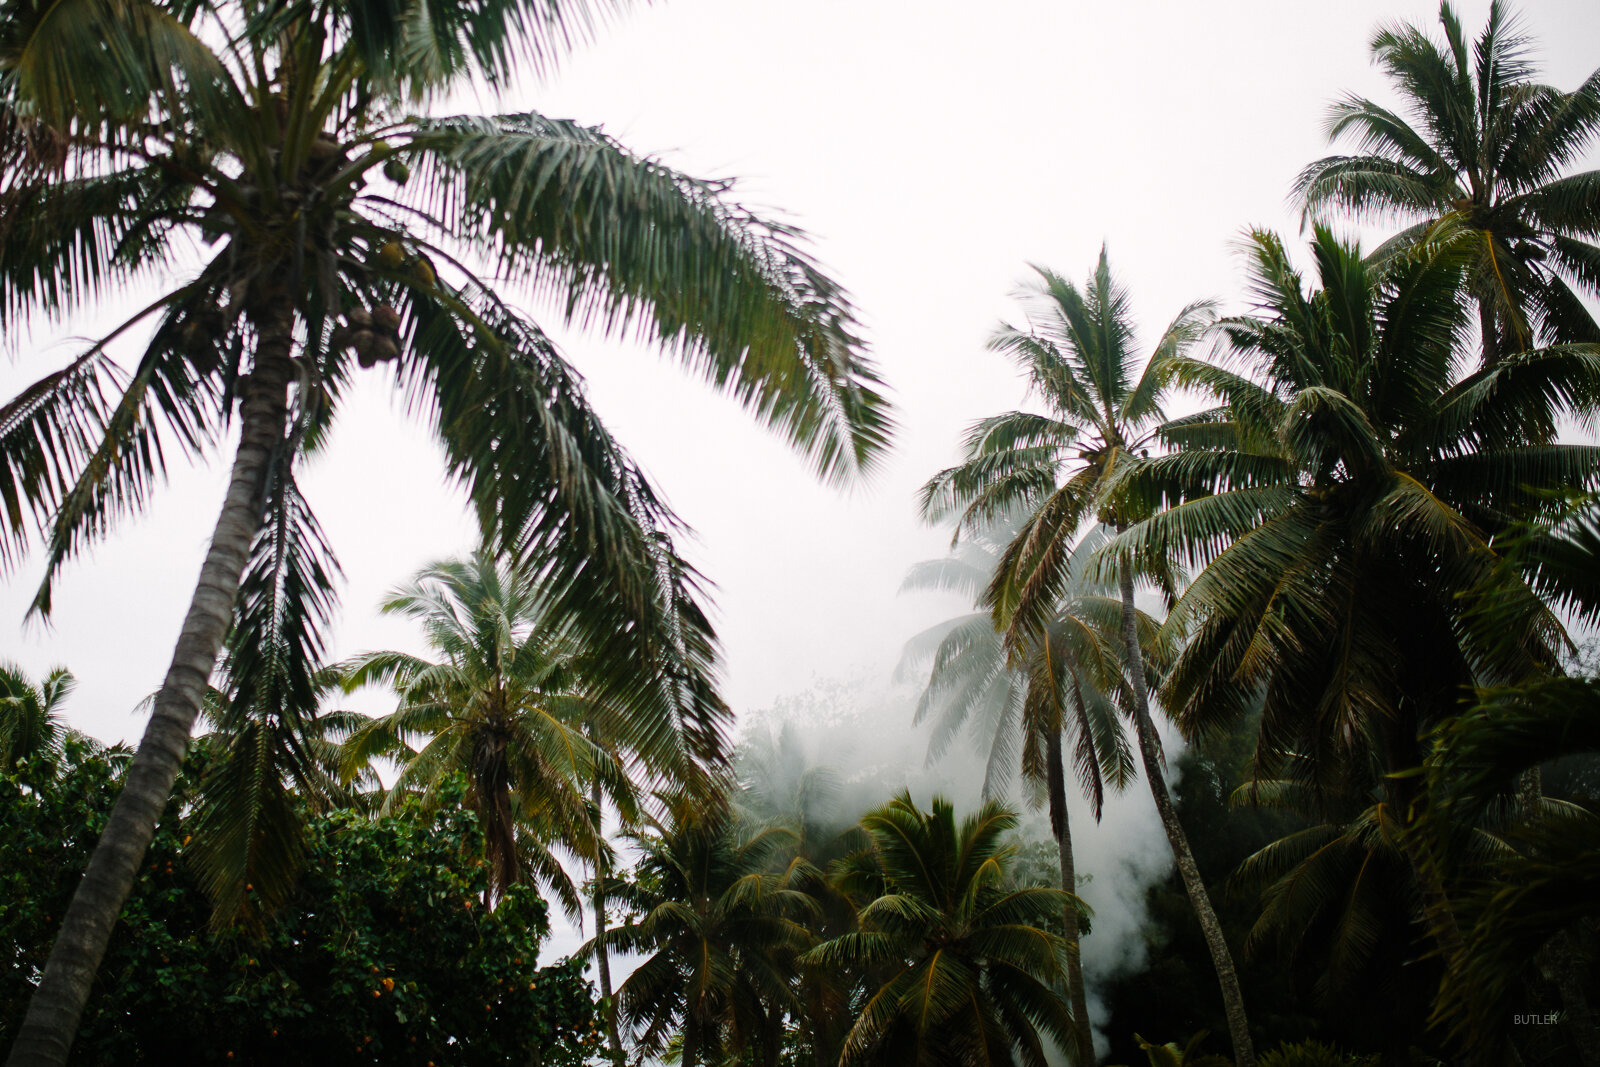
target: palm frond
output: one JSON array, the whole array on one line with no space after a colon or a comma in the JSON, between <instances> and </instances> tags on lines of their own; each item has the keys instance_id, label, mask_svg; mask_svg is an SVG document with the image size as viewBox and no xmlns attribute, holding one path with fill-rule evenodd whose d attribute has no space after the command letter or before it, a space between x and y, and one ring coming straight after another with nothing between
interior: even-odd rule
<instances>
[{"instance_id":1,"label":"palm frond","mask_svg":"<svg viewBox=\"0 0 1600 1067\"><path fill-rule=\"evenodd\" d=\"M725 197L724 188L688 178L652 160L639 160L599 131L529 113L488 119L438 119L422 122L412 146L431 215L457 220L464 231L488 233L501 269L527 278L562 303L569 317L611 332L634 332L681 354L691 368L738 401L810 458L819 474L836 481L873 469L887 446L893 427L879 378L856 334L854 311L840 289L799 249L796 229L763 220Z\"/></svg>"}]
</instances>

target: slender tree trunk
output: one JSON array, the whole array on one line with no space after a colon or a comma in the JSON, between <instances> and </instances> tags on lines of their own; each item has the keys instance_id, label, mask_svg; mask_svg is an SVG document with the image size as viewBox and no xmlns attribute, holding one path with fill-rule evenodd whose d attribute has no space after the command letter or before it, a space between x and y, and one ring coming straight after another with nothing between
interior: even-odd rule
<instances>
[{"instance_id":1,"label":"slender tree trunk","mask_svg":"<svg viewBox=\"0 0 1600 1067\"><path fill-rule=\"evenodd\" d=\"M680 1067L698 1067L700 1036L700 1025L693 1015L694 1010L692 1006L686 1014L681 1049Z\"/></svg>"},{"instance_id":2,"label":"slender tree trunk","mask_svg":"<svg viewBox=\"0 0 1600 1067\"><path fill-rule=\"evenodd\" d=\"M254 370L241 389L241 437L223 507L164 682L155 698L152 715L117 800L68 909L9 1056L6 1067L57 1067L65 1063L102 957L171 792L222 643L231 624L235 597L262 515L265 478L275 451L284 441L287 411L287 386L292 375L293 307L281 294L254 318L260 337Z\"/></svg>"},{"instance_id":3,"label":"slender tree trunk","mask_svg":"<svg viewBox=\"0 0 1600 1067\"><path fill-rule=\"evenodd\" d=\"M1494 367L1500 361L1500 347L1496 319L1492 305L1487 298L1479 297L1478 302L1482 351L1482 366L1487 367Z\"/></svg>"},{"instance_id":4,"label":"slender tree trunk","mask_svg":"<svg viewBox=\"0 0 1600 1067\"><path fill-rule=\"evenodd\" d=\"M603 1002L603 1013L612 1060L619 1067L626 1061L620 1040L606 940L607 926L603 880L607 874L603 858L604 844L601 832L602 816L600 783L597 775L591 784L591 797L596 813L595 840L595 854L593 858L594 884L592 903L595 925L595 949L598 976Z\"/></svg>"},{"instance_id":5,"label":"slender tree trunk","mask_svg":"<svg viewBox=\"0 0 1600 1067\"><path fill-rule=\"evenodd\" d=\"M1135 700L1135 724L1145 773L1181 877L1212 956L1220 985L1237 1067L1256 1067L1255 1054L1233 959L1164 779L1164 754L1151 717L1142 656L1137 633L1132 572L1124 566L1121 576L1122 624L1130 680Z\"/></svg>"},{"instance_id":6,"label":"slender tree trunk","mask_svg":"<svg viewBox=\"0 0 1600 1067\"><path fill-rule=\"evenodd\" d=\"M1051 826L1057 842L1062 890L1076 894L1076 880L1067 803L1061 732L1058 725L1049 731L1046 753ZM1075 1062L1081 1067L1093 1067L1095 1057L1080 955L1080 916L1076 907L1068 906L1064 914L1064 936L1068 943L1067 966L1068 986L1076 1039Z\"/></svg>"}]
</instances>

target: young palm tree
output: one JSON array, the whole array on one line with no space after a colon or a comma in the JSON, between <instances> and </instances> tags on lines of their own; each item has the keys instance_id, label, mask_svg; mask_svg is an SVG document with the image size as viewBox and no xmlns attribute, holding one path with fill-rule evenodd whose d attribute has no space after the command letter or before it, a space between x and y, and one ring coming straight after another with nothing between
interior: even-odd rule
<instances>
[{"instance_id":1,"label":"young palm tree","mask_svg":"<svg viewBox=\"0 0 1600 1067\"><path fill-rule=\"evenodd\" d=\"M1112 491L1163 437L1163 396L1169 381L1168 365L1198 341L1209 320L1211 304L1197 303L1184 308L1161 335L1147 360L1137 350L1127 292L1113 281L1104 249L1086 289L1039 267L1040 284L1024 291L1030 305L1030 330L1004 326L991 338L990 347L1014 356L1051 413L1017 411L981 420L967 433L965 462L934 477L923 487L923 513L930 521L958 515L962 528L971 529L1014 507L1031 513L1004 553L984 598L1013 649L1042 633L1070 578L1071 547L1082 524L1096 518L1121 530L1144 514L1129 501L1119 501ZM1165 782L1165 756L1150 712L1145 658L1139 642L1133 568L1124 565L1119 574L1123 650L1136 735L1145 774L1186 889L1204 933L1218 977L1236 1059L1244 1067L1253 1067L1254 1053L1232 956ZM1170 591L1172 577L1163 560L1146 555L1146 572Z\"/></svg>"},{"instance_id":2,"label":"young palm tree","mask_svg":"<svg viewBox=\"0 0 1600 1067\"><path fill-rule=\"evenodd\" d=\"M928 754L931 761L943 755L956 735L967 727L987 756L984 796L989 800L1004 792L1019 761L1024 779L1045 793L1057 848L1062 888L1075 893L1076 879L1067 798L1063 735L1073 736L1072 764L1096 820L1100 817L1107 788L1121 790L1134 776L1133 758L1114 701L1127 695L1121 676L1120 601L1095 594L1081 572L1105 536L1094 529L1074 549L1074 578L1042 638L1026 647L1014 666L987 610L950 620L913 637L907 645L896 675L927 670L927 682L917 704L916 722L936 718ZM956 545L950 557L916 564L901 589L938 589L967 594L976 604L994 575L1000 552L1015 533L1003 524L973 534ZM1075 1026L1075 1061L1092 1065L1094 1053L1079 947L1080 914L1070 909L1063 921L1068 986ZM1145 618L1146 633L1156 628Z\"/></svg>"},{"instance_id":3,"label":"young palm tree","mask_svg":"<svg viewBox=\"0 0 1600 1067\"><path fill-rule=\"evenodd\" d=\"M1016 824L1015 815L990 800L958 825L952 805L935 797L931 811L922 811L905 792L861 820L874 845L866 880L883 889L859 912L860 931L819 944L807 957L826 967L861 969L874 976L873 986L846 1041L840 1064L962 1065L1044 1065L1044 1035L1065 1048L1075 1041L1071 1011L1054 989L1064 978L1065 942L1043 926L1047 918L1080 906L1072 892L1047 888L1004 889L1005 871L1013 850L1002 842Z\"/></svg>"},{"instance_id":4,"label":"young palm tree","mask_svg":"<svg viewBox=\"0 0 1600 1067\"><path fill-rule=\"evenodd\" d=\"M341 774L352 777L382 758L400 765L384 807L418 794L429 796L459 774L470 782L465 800L481 821L491 901L532 873L551 888L572 915L580 912L576 889L546 846L553 837L581 856L594 856L600 844L586 793L603 783L613 795L630 793L610 746L641 746L649 763L663 770L687 765L681 738L661 735L646 708L612 709L593 697L588 679L595 665L541 584L525 569L503 565L482 550L469 560L435 563L384 600L381 610L420 622L438 662L395 651L366 652L333 669L347 692L369 684L389 684L400 698L397 710L379 718L348 717L340 756ZM592 740L591 734L612 735L607 746ZM599 719L607 729L587 728Z\"/></svg>"},{"instance_id":5,"label":"young palm tree","mask_svg":"<svg viewBox=\"0 0 1600 1067\"><path fill-rule=\"evenodd\" d=\"M1473 594L1500 572L1493 537L1508 533L1513 520L1549 511L1556 491L1600 481L1600 448L1548 443L1561 417L1589 414L1600 397L1600 348L1572 345L1511 355L1462 378L1458 346L1467 316L1460 286L1471 265L1471 237L1448 225L1401 254L1374 262L1319 227L1313 243L1317 287L1309 290L1276 237L1258 232L1250 249L1257 316L1223 321L1229 349L1225 365L1179 360L1174 374L1227 400L1174 428L1192 447L1150 462L1129 481L1168 506L1125 534L1117 550L1125 556L1178 553L1204 569L1176 604L1165 626L1189 639L1163 685L1162 699L1191 734L1225 726L1265 699L1256 749L1257 777L1290 779L1335 795L1352 781L1376 780L1388 818L1412 828L1428 801L1419 787L1427 731L1452 716L1473 686L1532 680L1548 673L1563 632L1523 581L1496 586L1507 607L1491 633L1474 618ZM1400 838L1440 946L1449 957L1459 942L1448 898L1450 867L1435 836L1408 832Z\"/></svg>"},{"instance_id":6,"label":"young palm tree","mask_svg":"<svg viewBox=\"0 0 1600 1067\"><path fill-rule=\"evenodd\" d=\"M1297 189L1308 213L1339 207L1366 218L1399 220L1411 225L1387 246L1398 249L1418 240L1437 221L1450 217L1473 232L1473 252L1466 282L1477 303L1485 363L1544 344L1600 340L1600 330L1582 299L1600 294L1600 247L1592 242L1600 227L1600 171L1565 173L1600 131L1600 69L1567 94L1533 80L1532 45L1502 3L1494 0L1483 32L1470 44L1450 3L1440 4L1443 45L1414 25L1400 24L1382 28L1372 39L1372 55L1402 96L1400 113L1354 95L1332 106L1327 127L1330 139L1352 139L1360 154L1328 157L1311 164L1298 178Z\"/></svg>"},{"instance_id":7,"label":"young palm tree","mask_svg":"<svg viewBox=\"0 0 1600 1067\"><path fill-rule=\"evenodd\" d=\"M620 1014L629 1025L642 1026L636 1047L646 1054L661 1054L676 1031L681 1038L681 1067L699 1067L747 1054L759 1067L777 1067L783 1018L799 1006L792 983L796 958L812 941L805 922L815 913L810 896L784 886L782 876L772 869L775 856L792 842L791 831L773 828L750 832L738 825L726 804L706 805L701 798L666 797L666 818L635 838L644 855L631 880L615 883L612 895L636 916L611 932L610 941L619 949L647 955L618 991Z\"/></svg>"},{"instance_id":8,"label":"young palm tree","mask_svg":"<svg viewBox=\"0 0 1600 1067\"><path fill-rule=\"evenodd\" d=\"M872 465L891 428L844 296L795 246L793 230L765 223L728 199L725 185L699 182L632 154L596 130L534 114L439 116L420 112L472 76L500 85L520 60L542 69L591 23L599 5L510 0L484 5L347 6L311 0L165 8L84 0L65 6L7 4L0 97L61 146L52 181L6 178L6 225L0 229L0 328L12 336L30 314L65 315L112 291L168 277L181 249L206 247L202 264L123 326L0 410L0 522L8 558L48 529L48 573L35 605L48 613L56 571L125 515L145 508L171 454L193 455L239 428L229 488L174 658L125 788L62 930L10 1063L61 1063L110 930L168 795L232 616L241 576L259 545L297 532L262 524L274 498L299 501L293 464L302 449L325 439L352 375L374 368L402 387L443 443L451 475L466 485L490 541L521 559L539 557L575 623L614 665L615 696L655 699L661 723L683 721L709 749L723 714L709 684L713 636L695 601L697 580L670 548L676 522L588 406L579 380L542 332L474 274L469 259L558 302L569 318L658 341L777 429L835 480ZM122 374L104 344L152 317L156 330L134 370Z\"/></svg>"}]
</instances>

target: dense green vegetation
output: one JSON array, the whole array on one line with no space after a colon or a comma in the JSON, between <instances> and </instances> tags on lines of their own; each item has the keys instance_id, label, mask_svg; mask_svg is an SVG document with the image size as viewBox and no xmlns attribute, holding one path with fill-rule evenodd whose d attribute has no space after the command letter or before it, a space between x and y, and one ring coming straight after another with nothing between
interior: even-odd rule
<instances>
[{"instance_id":1,"label":"dense green vegetation","mask_svg":"<svg viewBox=\"0 0 1600 1067\"><path fill-rule=\"evenodd\" d=\"M581 1064L600 1041L596 999L574 960L540 968L536 960L548 928L545 904L527 889L509 894L492 913L481 905L488 875L474 818L442 807L436 816L413 804L375 820L353 811L310 816L305 820L306 854L295 891L256 929L215 931L211 906L184 847L192 829L192 788L202 774L212 746L201 744L189 761L107 952L74 1050L78 1063L288 1063L498 1064L525 1061L527 1048L543 1048L545 1064ZM97 835L104 826L130 754L69 737L52 749L15 764L0 782L7 817L0 826L0 952L8 962L0 992L0 1031L16 1033L37 973ZM459 798L466 783L446 787Z\"/></svg>"},{"instance_id":2,"label":"dense green vegetation","mask_svg":"<svg viewBox=\"0 0 1600 1067\"><path fill-rule=\"evenodd\" d=\"M1372 48L1402 107L1352 97L1334 105L1329 133L1354 145L1299 175L1306 246L1258 229L1245 240L1249 313L1196 301L1141 345L1134 302L1103 248L1085 283L1036 267L1021 325L1001 324L990 343L1021 368L1032 406L979 420L920 496L922 517L954 528L953 555L915 567L906 586L962 592L972 610L913 639L903 659L937 759L972 741L987 769L982 797L916 796L887 784L850 811L832 769L809 761L792 732L735 750L700 578L673 546L682 526L590 407L577 374L502 286L555 296L572 322L642 333L740 401L836 482L876 465L893 427L848 300L779 226L594 130L536 115L440 115L448 89L544 66L608 5L519 0L351 5L295 1L0 0L0 328L8 337L134 286L170 285L182 246L206 249L189 278L0 409L0 566L44 550L43 616L59 569L153 500L167 463L239 434L230 485L174 657L137 751L103 747L67 727L73 676L0 667L0 1035L14 1067L75 1062L546 1064L671 1060L689 1067L1044 1067L1051 1057L1157 1065L1600 1064L1600 685L1591 646L1600 608L1600 325L1600 173L1571 170L1600 132L1600 71L1570 93L1536 83L1527 40L1498 3L1475 38L1442 6L1443 41L1406 24L1380 29ZM417 624L429 654L377 651L325 662L339 565L296 481L300 460L325 443L354 374L388 375L437 437L481 524L476 552L423 570L382 605ZM1144 960L1089 991L1083 962L1098 949L1068 812L1075 789L1098 820L1115 792L1135 789L1153 802L1174 869L1145 892ZM579 958L539 966L548 898L594 923ZM131 373L114 365L104 345L142 323L150 338ZM1047 813L1048 841L1022 838L1011 785ZM338 709L363 686L392 692L395 710L374 718ZM1351 219L1400 229L1366 248L1334 227Z\"/></svg>"}]
</instances>

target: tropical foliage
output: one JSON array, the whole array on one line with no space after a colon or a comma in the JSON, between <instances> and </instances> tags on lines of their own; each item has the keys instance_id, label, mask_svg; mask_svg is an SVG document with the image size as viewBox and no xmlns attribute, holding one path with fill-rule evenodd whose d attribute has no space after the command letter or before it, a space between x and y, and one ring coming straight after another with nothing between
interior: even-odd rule
<instances>
[{"instance_id":1,"label":"tropical foliage","mask_svg":"<svg viewBox=\"0 0 1600 1067\"><path fill-rule=\"evenodd\" d=\"M1005 871L1010 851L1004 836L1015 824L1015 815L989 801L958 823L951 803L935 797L930 811L921 810L906 792L861 819L874 847L843 869L845 885L868 900L858 915L859 931L826 941L810 952L811 961L840 971L858 970L866 976L863 1002L838 1062L931 1065L1021 1064L1043 1067L1047 1040L1065 1048L1074 1040L1072 1014L1055 987L1064 980L1065 942L1045 926L1077 902L1068 891L1044 887L1006 888Z\"/></svg>"},{"instance_id":2,"label":"tropical foliage","mask_svg":"<svg viewBox=\"0 0 1600 1067\"><path fill-rule=\"evenodd\" d=\"M777 1065L786 1014L798 1006L791 980L796 958L811 942L805 920L814 906L807 895L786 887L770 862L790 838L788 830L739 826L725 807L704 808L687 797L664 798L668 815L636 838L644 854L631 883L616 887L611 898L634 913L635 919L610 932L614 947L646 956L619 990L621 1019L639 1028L638 1048L658 1054L675 1041L683 1067L697 1067L745 1055L768 1067Z\"/></svg>"},{"instance_id":3,"label":"tropical foliage","mask_svg":"<svg viewBox=\"0 0 1600 1067\"><path fill-rule=\"evenodd\" d=\"M541 587L523 570L503 567L482 552L468 561L445 561L428 568L386 598L381 610L417 620L440 661L392 651L363 653L333 669L346 691L374 683L391 685L400 699L397 711L374 719L347 713L328 725L345 735L339 756L342 774L350 778L386 759L399 768L383 802L388 809L416 796L437 803L436 792L463 774L471 784L465 800L483 829L492 898L533 873L574 915L579 911L577 889L545 844L557 840L579 855L593 855L596 845L586 786L608 771L614 784L617 770L609 755L583 735L584 720L604 714L600 703L586 694L598 690L590 664ZM648 723L658 742L677 754L663 723Z\"/></svg>"},{"instance_id":4,"label":"tropical foliage","mask_svg":"<svg viewBox=\"0 0 1600 1067\"><path fill-rule=\"evenodd\" d=\"M1384 25L1371 48L1399 103L1348 96L1333 106L1326 132L1349 149L1306 166L1294 186L1306 241L1247 231L1245 311L1196 301L1143 344L1131 297L1102 254L1083 284L1040 266L988 346L1017 363L1023 407L977 421L919 495L922 518L956 528L951 556L914 567L904 587L961 595L964 613L912 638L901 663L934 764L970 738L987 764L980 797L932 796L818 764L796 722L732 751L704 579L678 552L685 527L591 407L582 379L519 302L539 299L569 324L649 341L748 410L837 484L877 467L893 427L851 303L788 227L588 126L535 113L448 114L457 89L544 73L615 4L547 0L373 5L0 0L0 344L133 294L136 312L0 407L0 569L42 557L33 613L48 617L64 569L153 502L169 467L232 446L228 488L176 650L137 753L72 729L73 674L0 664L0 1032L14 1067L83 1062L681 1063L685 1067L1041 1067L1053 1058L1243 1067L1600 1064L1600 505L1600 325L1600 172L1577 170L1600 133L1600 71L1569 92L1539 82L1529 37L1498 1L1475 38L1445 2L1439 26ZM419 626L426 652L375 651L328 663L341 568L297 480L363 374L392 383L436 440L482 531L475 554L426 568L382 605ZM1095 819L1142 773L1175 866L1143 892L1145 923L1116 970L1095 968L1068 811L1073 779ZM593 934L577 958L539 967L550 900ZM1001 800L1015 779L1050 818L1034 841ZM393 691L394 710L371 718L339 706L366 685ZM1399 231L1368 248L1332 228L1339 214Z\"/></svg>"},{"instance_id":5,"label":"tropical foliage","mask_svg":"<svg viewBox=\"0 0 1600 1067\"><path fill-rule=\"evenodd\" d=\"M35 683L13 664L0 664L0 769L10 770L20 763L55 754L70 735L63 712L63 705L77 684L71 673L60 667L52 671L40 682Z\"/></svg>"},{"instance_id":6,"label":"tropical foliage","mask_svg":"<svg viewBox=\"0 0 1600 1067\"><path fill-rule=\"evenodd\" d=\"M1014 508L1027 515L1002 555L983 597L1012 654L1029 642L1043 646L1048 620L1072 579L1072 550L1079 528L1092 519L1120 529L1148 514L1143 501L1120 491L1120 484L1171 431L1162 405L1173 376L1170 369L1200 338L1211 316L1211 305L1201 301L1179 311L1146 357L1137 346L1129 295L1113 278L1105 249L1084 288L1045 268L1035 268L1039 283L1022 291L1029 308L1029 330L1003 325L991 338L990 347L1012 356L1050 411L1044 415L1019 410L978 421L967 431L964 463L936 474L922 489L922 514L934 522L952 516L967 529ZM1206 932L1228 1016L1235 1053L1244 1067L1253 1067L1252 1042L1232 956L1165 784L1163 747L1149 707L1147 671L1152 667L1139 636L1133 564L1125 558L1116 575L1119 588L1122 674L1146 778L1184 882ZM1146 552L1138 558L1145 576L1170 595L1178 578L1167 557Z\"/></svg>"},{"instance_id":7,"label":"tropical foliage","mask_svg":"<svg viewBox=\"0 0 1600 1067\"><path fill-rule=\"evenodd\" d=\"M1121 790L1134 776L1133 759L1116 703L1130 703L1122 670L1120 600L1090 585L1083 572L1104 534L1094 530L1073 549L1072 576L1057 611L1041 634L1010 655L987 610L961 616L910 639L897 671L903 676L927 663L927 680L917 704L916 722L934 716L928 754L931 762L944 754L954 737L966 727L986 757L984 796L1003 795L1019 764L1027 787L1046 796L1052 832L1056 840L1059 887L1075 893L1077 880L1068 806L1065 748L1070 747L1070 762L1096 821L1101 817L1107 789ZM997 533L985 529L957 543L950 557L917 564L902 583L902 589L948 589L978 602L1012 533L1002 526ZM1093 1038L1079 951L1081 915L1074 906L1063 916L1067 985L1074 1019L1075 1055L1079 1064L1094 1062Z\"/></svg>"},{"instance_id":8,"label":"tropical foliage","mask_svg":"<svg viewBox=\"0 0 1600 1067\"><path fill-rule=\"evenodd\" d=\"M1505 4L1493 0L1483 32L1469 42L1457 12L1448 2L1441 4L1442 43L1415 25L1386 25L1372 37L1372 56L1403 98L1400 111L1352 94L1331 107L1326 128L1330 139L1352 141L1359 154L1327 157L1307 166L1296 182L1308 214L1339 208L1373 220L1408 223L1385 247L1398 251L1422 239L1437 222L1449 220L1471 232L1469 263L1464 283L1478 306L1482 356L1486 363L1545 344L1600 341L1600 329L1583 299L1600 295L1600 248L1594 244L1600 172L1565 173L1600 130L1600 68L1571 93L1535 81L1534 45Z\"/></svg>"},{"instance_id":9,"label":"tropical foliage","mask_svg":"<svg viewBox=\"0 0 1600 1067\"><path fill-rule=\"evenodd\" d=\"M210 902L183 847L193 820L184 814L202 769L191 759L114 937L75 1048L85 1063L397 1063L523 1064L529 1047L541 1047L545 1063L578 1067L598 1044L595 997L576 964L563 960L542 968L536 961L548 929L543 901L517 890L490 914L480 904L488 873L472 816L444 807L431 814L411 805L375 821L350 812L307 820L304 873L293 894L253 938L213 932ZM59 915L71 898L77 874L110 810L128 758L71 738L48 769L42 756L27 764L34 774L0 776L6 820L0 821L0 953L7 962L0 984L0 1042L15 1035Z\"/></svg>"},{"instance_id":10,"label":"tropical foliage","mask_svg":"<svg viewBox=\"0 0 1600 1067\"><path fill-rule=\"evenodd\" d=\"M326 440L354 374L381 366L441 441L450 475L467 488L488 541L550 575L550 594L627 681L615 696L651 700L703 744L715 744L721 707L712 689L714 638L700 607L698 581L671 544L679 524L588 405L580 381L543 332L468 265L479 260L529 293L554 297L569 318L654 339L781 433L835 481L872 466L891 428L844 295L796 246L794 231L762 221L710 185L633 155L597 130L535 114L447 115L434 109L453 84L503 83L520 60L541 69L592 23L596 4L416 5L380 10L317 4L160 5L44 9L19 1L4 9L5 226L0 227L0 329L10 341L36 317L58 320L125 287L166 287L130 319L0 409L0 564L44 540L47 570L33 608L48 615L58 570L150 501L172 455L193 458L228 436L237 407L239 438L227 496L171 666L81 903L72 910L23 1043L50 1062L65 1059L86 989L175 777L227 632L260 637L231 644L231 705L256 716L306 717L303 688L254 685L295 675L278 656L319 657L337 565L296 482L296 458ZM148 321L154 332L131 373L109 358L107 344ZM200 266L172 288L173 268L190 246L208 249Z\"/></svg>"}]
</instances>

